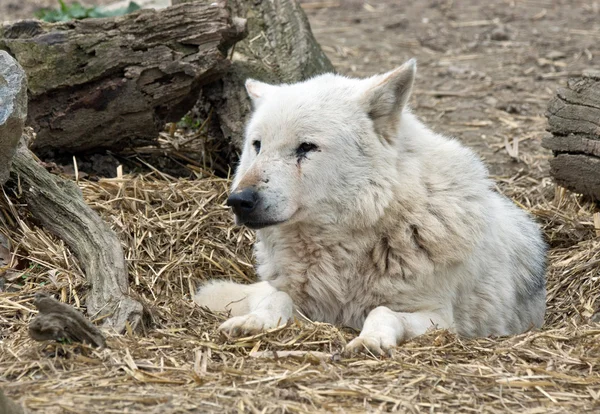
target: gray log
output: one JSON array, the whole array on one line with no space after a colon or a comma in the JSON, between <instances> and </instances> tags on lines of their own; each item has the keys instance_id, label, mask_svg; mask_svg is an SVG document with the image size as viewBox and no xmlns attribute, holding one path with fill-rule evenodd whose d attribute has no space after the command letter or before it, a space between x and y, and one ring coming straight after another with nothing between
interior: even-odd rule
<instances>
[{"instance_id":1,"label":"gray log","mask_svg":"<svg viewBox=\"0 0 600 414\"><path fill-rule=\"evenodd\" d=\"M574 134L570 134L566 136L551 135L543 138L543 146L548 149L558 152L575 153L579 153L591 155L598 157L600 157L600 139L596 137Z\"/></svg>"},{"instance_id":2,"label":"gray log","mask_svg":"<svg viewBox=\"0 0 600 414\"><path fill-rule=\"evenodd\" d=\"M589 71L580 78L569 79L567 87L559 89L556 95L549 104L547 112L548 124L548 130L552 135L543 138L542 145L554 152L555 158L550 161L551 168L550 173L554 178L556 183L571 190L600 200L600 76L598 72Z\"/></svg>"},{"instance_id":3,"label":"gray log","mask_svg":"<svg viewBox=\"0 0 600 414\"><path fill-rule=\"evenodd\" d=\"M578 193L584 194L594 198L600 201L600 158L582 154L566 154L560 154L550 161L551 173L557 183L562 186Z\"/></svg>"},{"instance_id":4,"label":"gray log","mask_svg":"<svg viewBox=\"0 0 600 414\"><path fill-rule=\"evenodd\" d=\"M567 88L560 88L548 107L547 117L548 117L549 132L555 135L584 134L600 137L600 81L593 76L574 79L569 79Z\"/></svg>"},{"instance_id":5,"label":"gray log","mask_svg":"<svg viewBox=\"0 0 600 414\"><path fill-rule=\"evenodd\" d=\"M23 21L0 27L0 49L10 52L24 68L29 80L29 123L39 135L32 149L42 155L54 151L78 152L101 148L117 149L132 146L147 145L155 141L166 123L178 120L193 107L202 86L219 78L229 65L225 52L245 35L245 21L232 18L224 0L198 1L158 10L141 10L122 17L74 21L52 24L36 21Z\"/></svg>"}]
</instances>

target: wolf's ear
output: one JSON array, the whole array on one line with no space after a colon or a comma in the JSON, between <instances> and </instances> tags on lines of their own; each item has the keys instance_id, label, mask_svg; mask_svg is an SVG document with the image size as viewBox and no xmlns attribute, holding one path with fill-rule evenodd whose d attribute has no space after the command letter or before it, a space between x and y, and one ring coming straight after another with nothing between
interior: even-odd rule
<instances>
[{"instance_id":1,"label":"wolf's ear","mask_svg":"<svg viewBox=\"0 0 600 414\"><path fill-rule=\"evenodd\" d=\"M387 141L390 143L394 140L401 114L409 99L412 89L416 72L416 59L411 59L398 68L387 73L370 79L371 83L363 95L364 103L368 113L375 125L376 132Z\"/></svg>"},{"instance_id":2,"label":"wolf's ear","mask_svg":"<svg viewBox=\"0 0 600 414\"><path fill-rule=\"evenodd\" d=\"M276 86L268 84L252 79L247 79L245 83L245 87L248 94L251 99L255 105L259 103L269 92L273 90Z\"/></svg>"}]
</instances>

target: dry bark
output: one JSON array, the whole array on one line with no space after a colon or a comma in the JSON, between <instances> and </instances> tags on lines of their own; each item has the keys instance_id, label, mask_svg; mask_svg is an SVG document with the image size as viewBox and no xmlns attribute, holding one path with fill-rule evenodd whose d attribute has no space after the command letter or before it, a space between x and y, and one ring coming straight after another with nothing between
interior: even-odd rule
<instances>
[{"instance_id":1,"label":"dry bark","mask_svg":"<svg viewBox=\"0 0 600 414\"><path fill-rule=\"evenodd\" d=\"M543 143L545 148L558 152L592 155L596 157L600 157L600 139L589 136L577 134L570 134L566 136L551 135L544 138Z\"/></svg>"},{"instance_id":2,"label":"dry bark","mask_svg":"<svg viewBox=\"0 0 600 414\"><path fill-rule=\"evenodd\" d=\"M115 233L84 201L81 192L75 183L51 174L39 164L35 156L27 147L27 143L23 140L13 159L13 172L17 174L28 209L36 220L45 228L65 241L75 254L80 262L87 279L91 286L86 301L88 315L95 317L105 316L104 323L120 332L124 331L128 323L134 329L140 325L143 310L142 305L128 295L128 275L124 255L120 242Z\"/></svg>"},{"instance_id":3,"label":"dry bark","mask_svg":"<svg viewBox=\"0 0 600 414\"><path fill-rule=\"evenodd\" d=\"M574 191L594 198L600 201L600 158L583 154L573 154L566 153L558 155L550 161L550 172L557 184Z\"/></svg>"},{"instance_id":4,"label":"dry bark","mask_svg":"<svg viewBox=\"0 0 600 414\"><path fill-rule=\"evenodd\" d=\"M198 1L158 10L142 10L118 18L90 19L53 24L36 21L23 21L0 27L0 48L9 52L23 67L28 76L30 97L28 123L36 130L38 137L32 149L40 155L56 151L79 152L102 148L118 149L123 147L145 145L154 142L166 123L179 120L196 102L201 87L221 76L229 64L226 55L226 50L245 35L245 22L241 19L233 19L223 0L213 2Z\"/></svg>"},{"instance_id":5,"label":"dry bark","mask_svg":"<svg viewBox=\"0 0 600 414\"><path fill-rule=\"evenodd\" d=\"M68 340L69 341L86 343L103 349L106 345L105 338L99 330L79 312L67 304L62 303L51 297L41 294L37 294L34 300L34 304L39 311L38 315L30 322L29 329L29 333L32 338L37 341L53 340L58 341Z\"/></svg>"},{"instance_id":6,"label":"dry bark","mask_svg":"<svg viewBox=\"0 0 600 414\"><path fill-rule=\"evenodd\" d=\"M548 130L553 135L543 138L543 146L554 151L555 158L550 161L551 169L550 173L558 184L574 191L600 200L600 72L589 72L582 77L569 80L567 88L561 88L549 104L547 113L548 123Z\"/></svg>"},{"instance_id":7,"label":"dry bark","mask_svg":"<svg viewBox=\"0 0 600 414\"><path fill-rule=\"evenodd\" d=\"M232 65L221 79L203 88L203 98L213 110L217 123L224 138L239 149L241 147L243 131L248 117L251 111L251 103L244 88L244 82L248 77L271 83L288 83L297 82L325 72L333 72L334 68L320 47L313 35L307 18L299 3L295 0L229 0L228 5L231 9L233 15L247 19L248 37L236 44L232 56ZM174 4L183 3L189 0L173 0Z\"/></svg>"},{"instance_id":8,"label":"dry bark","mask_svg":"<svg viewBox=\"0 0 600 414\"><path fill-rule=\"evenodd\" d=\"M594 74L582 78L570 79L567 88L560 88L553 100L549 103L547 118L548 116L549 132L556 135L563 136L570 134L584 134L594 136L600 138L600 79Z\"/></svg>"}]
</instances>

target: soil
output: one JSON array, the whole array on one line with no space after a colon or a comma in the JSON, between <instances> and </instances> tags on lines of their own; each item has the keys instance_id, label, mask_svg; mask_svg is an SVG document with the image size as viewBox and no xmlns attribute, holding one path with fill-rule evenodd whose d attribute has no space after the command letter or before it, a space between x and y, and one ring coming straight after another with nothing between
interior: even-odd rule
<instances>
[{"instance_id":1,"label":"soil","mask_svg":"<svg viewBox=\"0 0 600 414\"><path fill-rule=\"evenodd\" d=\"M478 152L485 160L494 175L511 175L520 170L534 167L547 176L546 158L552 154L540 146L546 127L545 110L550 98L558 88L566 84L566 79L600 64L600 7L598 2L537 0L485 2L470 0L387 1L373 2L351 1L326 2L305 4L314 34L337 69L342 73L354 76L365 76L390 70L412 57L418 60L418 73L416 86L411 103L415 113L438 132L457 137ZM511 157L505 147L505 141L519 140L518 159ZM336 3L344 6L332 7Z\"/></svg>"}]
</instances>

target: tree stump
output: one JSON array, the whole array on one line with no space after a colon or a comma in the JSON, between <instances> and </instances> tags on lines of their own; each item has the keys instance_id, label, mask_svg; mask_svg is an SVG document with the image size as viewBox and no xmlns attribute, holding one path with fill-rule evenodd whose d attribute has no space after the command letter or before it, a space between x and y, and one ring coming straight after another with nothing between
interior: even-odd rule
<instances>
[{"instance_id":1,"label":"tree stump","mask_svg":"<svg viewBox=\"0 0 600 414\"><path fill-rule=\"evenodd\" d=\"M550 161L551 173L556 183L573 191L600 200L600 71L588 71L580 78L569 79L567 88L561 88L549 104L547 113L548 123L548 130L552 135L544 138L542 145L554 152L555 157Z\"/></svg>"},{"instance_id":2,"label":"tree stump","mask_svg":"<svg viewBox=\"0 0 600 414\"><path fill-rule=\"evenodd\" d=\"M251 78L271 83L291 83L301 81L324 72L334 72L334 68L312 34L308 20L299 3L295 0L229 0L228 3L233 15L247 19L248 36L236 44L231 57L232 64L223 77L202 89L202 98L212 110L217 124L223 139L233 144L237 149L241 148L244 128L251 111L251 104L244 87L245 79ZM190 0L173 0L173 4L185 3Z\"/></svg>"},{"instance_id":3,"label":"tree stump","mask_svg":"<svg viewBox=\"0 0 600 414\"><path fill-rule=\"evenodd\" d=\"M29 108L28 125L33 126L38 135L32 149L41 155L57 152L82 152L94 149L115 149L152 144L166 123L179 120L196 102L201 87L220 77L229 65L225 52L245 35L245 21L234 19L226 6L225 0L213 1L196 1L159 10L142 10L117 18L89 19L52 24L36 21L22 21L0 27L0 49L8 51L23 67L28 77L29 91Z\"/></svg>"}]
</instances>

